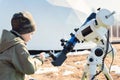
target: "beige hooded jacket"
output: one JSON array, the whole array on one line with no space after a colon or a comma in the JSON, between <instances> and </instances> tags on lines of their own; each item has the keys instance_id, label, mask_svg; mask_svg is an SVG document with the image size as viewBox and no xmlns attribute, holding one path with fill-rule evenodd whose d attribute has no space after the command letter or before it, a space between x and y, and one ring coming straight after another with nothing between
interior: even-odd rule
<instances>
[{"instance_id":1,"label":"beige hooded jacket","mask_svg":"<svg viewBox=\"0 0 120 80\"><path fill-rule=\"evenodd\" d=\"M3 31L0 42L0 80L24 80L25 76L25 74L33 74L38 68L42 63L42 61L41 61L36 58L31 58L29 53L24 42L20 37L16 37L15 35L10 32L6 30L3 30Z\"/></svg>"}]
</instances>

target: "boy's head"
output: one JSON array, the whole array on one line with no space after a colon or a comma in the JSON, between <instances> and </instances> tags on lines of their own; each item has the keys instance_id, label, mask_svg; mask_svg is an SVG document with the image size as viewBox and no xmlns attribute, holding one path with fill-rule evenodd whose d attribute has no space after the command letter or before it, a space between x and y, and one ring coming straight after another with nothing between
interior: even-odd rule
<instances>
[{"instance_id":1,"label":"boy's head","mask_svg":"<svg viewBox=\"0 0 120 80\"><path fill-rule=\"evenodd\" d=\"M33 32L36 30L36 26L32 16L29 12L18 12L20 13L15 13L12 18L11 20L12 30L13 30L19 33L20 34L24 34L28 33Z\"/></svg>"}]
</instances>

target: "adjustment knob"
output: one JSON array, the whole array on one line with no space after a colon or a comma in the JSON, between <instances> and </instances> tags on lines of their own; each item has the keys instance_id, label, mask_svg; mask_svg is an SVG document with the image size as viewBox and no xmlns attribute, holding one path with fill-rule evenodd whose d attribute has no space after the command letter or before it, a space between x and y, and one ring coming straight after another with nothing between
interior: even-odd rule
<instances>
[{"instance_id":1,"label":"adjustment knob","mask_svg":"<svg viewBox=\"0 0 120 80\"><path fill-rule=\"evenodd\" d=\"M80 28L75 28L74 30L76 33L79 29Z\"/></svg>"},{"instance_id":2,"label":"adjustment knob","mask_svg":"<svg viewBox=\"0 0 120 80\"><path fill-rule=\"evenodd\" d=\"M103 50L99 48L98 47L95 51L95 55L99 57L103 55Z\"/></svg>"}]
</instances>

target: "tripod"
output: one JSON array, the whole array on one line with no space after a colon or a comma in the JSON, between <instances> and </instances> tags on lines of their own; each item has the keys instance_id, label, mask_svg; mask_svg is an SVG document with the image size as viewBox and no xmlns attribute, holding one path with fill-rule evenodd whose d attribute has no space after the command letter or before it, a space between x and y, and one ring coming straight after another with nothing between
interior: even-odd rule
<instances>
[{"instance_id":1,"label":"tripod","mask_svg":"<svg viewBox=\"0 0 120 80\"><path fill-rule=\"evenodd\" d=\"M82 78L81 80L95 80L95 77L101 73L102 71L106 79L107 80L113 80L113 78L112 78L106 65L104 62L104 60L106 57L106 55L111 53L114 54L114 50L112 46L109 41L109 37L107 37L107 40L105 40L105 38L101 40L103 41L98 42L96 47L92 49L90 54L88 55L87 62L85 66L85 69L83 73ZM99 67L100 71L98 73L97 70ZM109 30L108 32L108 36L109 36Z\"/></svg>"}]
</instances>

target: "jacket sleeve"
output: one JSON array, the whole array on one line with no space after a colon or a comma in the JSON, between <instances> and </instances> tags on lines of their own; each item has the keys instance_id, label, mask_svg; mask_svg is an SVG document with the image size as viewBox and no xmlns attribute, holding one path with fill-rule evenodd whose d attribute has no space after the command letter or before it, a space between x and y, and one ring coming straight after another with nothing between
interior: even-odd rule
<instances>
[{"instance_id":1,"label":"jacket sleeve","mask_svg":"<svg viewBox=\"0 0 120 80\"><path fill-rule=\"evenodd\" d=\"M19 44L15 46L15 52L12 57L12 62L14 66L16 69L17 70L25 74L33 74L40 66L40 64L41 66L43 62L39 59L37 58L32 58L29 53L25 45L23 44Z\"/></svg>"}]
</instances>

